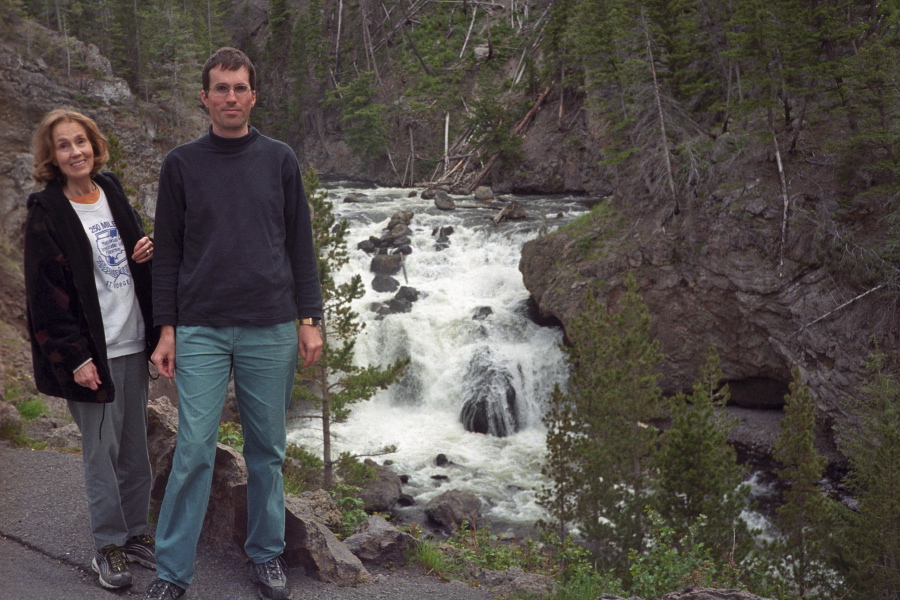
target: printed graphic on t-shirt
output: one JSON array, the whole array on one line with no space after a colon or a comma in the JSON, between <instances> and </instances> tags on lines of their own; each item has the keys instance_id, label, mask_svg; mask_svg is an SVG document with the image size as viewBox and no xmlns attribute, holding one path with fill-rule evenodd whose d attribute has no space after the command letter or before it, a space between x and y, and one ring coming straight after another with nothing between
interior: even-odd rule
<instances>
[{"instance_id":1,"label":"printed graphic on t-shirt","mask_svg":"<svg viewBox=\"0 0 900 600\"><path fill-rule=\"evenodd\" d=\"M99 258L97 262L100 269L106 276L106 286L113 288L117 288L130 285L131 281L129 268L127 262L127 254L114 222L110 221L103 221L90 226L90 231L94 236ZM120 281L119 276L124 278Z\"/></svg>"}]
</instances>

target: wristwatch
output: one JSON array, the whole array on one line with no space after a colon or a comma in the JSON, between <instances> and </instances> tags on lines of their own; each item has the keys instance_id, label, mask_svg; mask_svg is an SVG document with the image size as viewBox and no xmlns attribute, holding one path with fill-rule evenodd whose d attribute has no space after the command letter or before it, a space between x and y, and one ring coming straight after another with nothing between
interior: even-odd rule
<instances>
[{"instance_id":1,"label":"wristwatch","mask_svg":"<svg viewBox=\"0 0 900 600\"><path fill-rule=\"evenodd\" d=\"M320 322L320 318L314 317L309 317L300 319L300 324L303 325L318 326L319 322Z\"/></svg>"}]
</instances>

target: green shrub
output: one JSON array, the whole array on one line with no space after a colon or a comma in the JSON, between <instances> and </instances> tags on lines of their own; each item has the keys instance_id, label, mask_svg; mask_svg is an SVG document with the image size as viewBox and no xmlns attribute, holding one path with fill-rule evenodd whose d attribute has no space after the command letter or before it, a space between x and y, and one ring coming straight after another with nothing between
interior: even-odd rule
<instances>
[{"instance_id":1,"label":"green shrub","mask_svg":"<svg viewBox=\"0 0 900 600\"><path fill-rule=\"evenodd\" d=\"M322 483L323 461L318 456L295 444L288 444L286 448L286 459L283 467L285 492L295 494L312 489L318 489Z\"/></svg>"},{"instance_id":2,"label":"green shrub","mask_svg":"<svg viewBox=\"0 0 900 600\"><path fill-rule=\"evenodd\" d=\"M337 507L342 515L342 524L341 531L336 533L342 539L348 537L354 533L360 524L370 517L364 509L365 502L358 496L363 490L358 487L341 483L336 483L331 493Z\"/></svg>"},{"instance_id":3,"label":"green shrub","mask_svg":"<svg viewBox=\"0 0 900 600\"><path fill-rule=\"evenodd\" d=\"M737 585L737 578L732 569L722 567L714 562L711 550L704 544L698 541L701 529L706 526L706 518L702 515L690 526L687 534L679 538L673 528L665 524L659 514L649 511L648 516L650 528L646 542L646 548L643 552L631 551L628 556L631 562L630 571L632 579L630 593L647 598L654 598L686 586L713 587L723 583L733 586Z\"/></svg>"},{"instance_id":4,"label":"green shrub","mask_svg":"<svg viewBox=\"0 0 900 600\"><path fill-rule=\"evenodd\" d=\"M47 414L48 410L46 403L41 399L37 398L24 400L15 404L16 408L18 411L24 422L29 422L34 420L43 414Z\"/></svg>"},{"instance_id":5,"label":"green shrub","mask_svg":"<svg viewBox=\"0 0 900 600\"><path fill-rule=\"evenodd\" d=\"M434 574L444 579L448 579L460 569L443 553L435 542L428 540L419 540L416 544L410 551L407 557L408 562L415 562L419 564L430 574Z\"/></svg>"},{"instance_id":6,"label":"green shrub","mask_svg":"<svg viewBox=\"0 0 900 600\"><path fill-rule=\"evenodd\" d=\"M244 441L240 424L232 422L228 422L224 423L220 423L218 438L218 442L229 446L238 452L242 452Z\"/></svg>"},{"instance_id":7,"label":"green shrub","mask_svg":"<svg viewBox=\"0 0 900 600\"><path fill-rule=\"evenodd\" d=\"M344 452L340 454L336 463L336 473L339 479L345 484L352 486L361 486L369 481L373 481L376 477L375 470L347 452Z\"/></svg>"}]
</instances>

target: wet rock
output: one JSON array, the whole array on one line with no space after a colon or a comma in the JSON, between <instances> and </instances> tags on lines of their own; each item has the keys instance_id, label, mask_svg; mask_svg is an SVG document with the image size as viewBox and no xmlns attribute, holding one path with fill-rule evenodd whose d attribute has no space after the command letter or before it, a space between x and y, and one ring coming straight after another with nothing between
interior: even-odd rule
<instances>
[{"instance_id":1,"label":"wet rock","mask_svg":"<svg viewBox=\"0 0 900 600\"><path fill-rule=\"evenodd\" d=\"M506 220L522 220L528 218L528 214L523 206L517 202L511 201L501 210L493 218L494 223L497 224Z\"/></svg>"},{"instance_id":2,"label":"wet rock","mask_svg":"<svg viewBox=\"0 0 900 600\"><path fill-rule=\"evenodd\" d=\"M369 254L376 252L378 247L372 239L368 239L360 242L357 244L357 248Z\"/></svg>"},{"instance_id":3,"label":"wet rock","mask_svg":"<svg viewBox=\"0 0 900 600\"><path fill-rule=\"evenodd\" d=\"M415 214L411 211L398 211L392 215L386 228L388 230L392 230L396 225L401 224L409 226Z\"/></svg>"},{"instance_id":4,"label":"wet rock","mask_svg":"<svg viewBox=\"0 0 900 600\"><path fill-rule=\"evenodd\" d=\"M458 490L448 490L429 501L425 508L425 513L429 519L448 529L452 529L464 523L477 524L480 520L481 500L472 493Z\"/></svg>"},{"instance_id":5,"label":"wet rock","mask_svg":"<svg viewBox=\"0 0 900 600\"><path fill-rule=\"evenodd\" d=\"M399 282L394 278L388 275L378 274L372 281L372 287L375 291L384 293L385 292L395 292L400 286Z\"/></svg>"},{"instance_id":6,"label":"wet rock","mask_svg":"<svg viewBox=\"0 0 900 600\"><path fill-rule=\"evenodd\" d=\"M343 198L343 202L348 203L358 203L367 201L369 198L366 194L355 192L349 194Z\"/></svg>"},{"instance_id":7,"label":"wet rock","mask_svg":"<svg viewBox=\"0 0 900 600\"><path fill-rule=\"evenodd\" d=\"M408 225L404 223L397 223L390 227L388 235L385 236L381 239L386 242L393 241L404 237L408 239L412 232L412 231Z\"/></svg>"},{"instance_id":8,"label":"wet rock","mask_svg":"<svg viewBox=\"0 0 900 600\"><path fill-rule=\"evenodd\" d=\"M373 273L384 275L393 275L399 272L401 268L402 255L397 255L379 254L374 256L371 262L370 269Z\"/></svg>"},{"instance_id":9,"label":"wet rock","mask_svg":"<svg viewBox=\"0 0 900 600\"><path fill-rule=\"evenodd\" d=\"M434 198L434 204L438 209L447 211L452 210L456 208L455 202L453 200L446 192L440 191L436 191Z\"/></svg>"},{"instance_id":10,"label":"wet rock","mask_svg":"<svg viewBox=\"0 0 900 600\"><path fill-rule=\"evenodd\" d=\"M419 292L414 288L407 286L401 286L394 297L401 300L405 300L409 302L416 302L419 298Z\"/></svg>"},{"instance_id":11,"label":"wet rock","mask_svg":"<svg viewBox=\"0 0 900 600\"><path fill-rule=\"evenodd\" d=\"M365 483L361 497L364 503L366 512L389 512L400 497L402 484L399 476L390 468L376 463L370 459L365 459L364 464L375 471L375 479Z\"/></svg>"},{"instance_id":12,"label":"wet rock","mask_svg":"<svg viewBox=\"0 0 900 600\"><path fill-rule=\"evenodd\" d=\"M410 312L412 309L412 303L408 300L396 297L391 299L387 303L387 307L391 314L406 313Z\"/></svg>"},{"instance_id":13,"label":"wet rock","mask_svg":"<svg viewBox=\"0 0 900 600\"><path fill-rule=\"evenodd\" d=\"M478 186L474 192L474 199L480 201L490 201L494 199L495 195L492 189L488 186Z\"/></svg>"},{"instance_id":14,"label":"wet rock","mask_svg":"<svg viewBox=\"0 0 900 600\"><path fill-rule=\"evenodd\" d=\"M519 426L517 417L516 394L511 374L503 367L494 363L488 349L481 349L474 354L469 364L466 377L467 387L460 416L462 422L467 431L503 437L517 431Z\"/></svg>"},{"instance_id":15,"label":"wet rock","mask_svg":"<svg viewBox=\"0 0 900 600\"><path fill-rule=\"evenodd\" d=\"M484 320L493 314L493 309L488 306L483 306L476 309L474 314L472 318L479 321Z\"/></svg>"}]
</instances>

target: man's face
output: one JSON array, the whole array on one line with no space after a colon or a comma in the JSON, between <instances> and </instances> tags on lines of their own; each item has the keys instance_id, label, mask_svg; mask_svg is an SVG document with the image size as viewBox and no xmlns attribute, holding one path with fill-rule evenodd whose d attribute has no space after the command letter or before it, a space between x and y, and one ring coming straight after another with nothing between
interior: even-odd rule
<instances>
[{"instance_id":1,"label":"man's face","mask_svg":"<svg viewBox=\"0 0 900 600\"><path fill-rule=\"evenodd\" d=\"M248 124L250 112L256 101L256 92L250 88L249 73L246 67L242 67L237 70L224 70L220 67L216 67L209 72L210 80L209 90L201 91L201 99L208 110L212 121L212 132L222 137L240 137L247 134L249 130Z\"/></svg>"}]
</instances>

